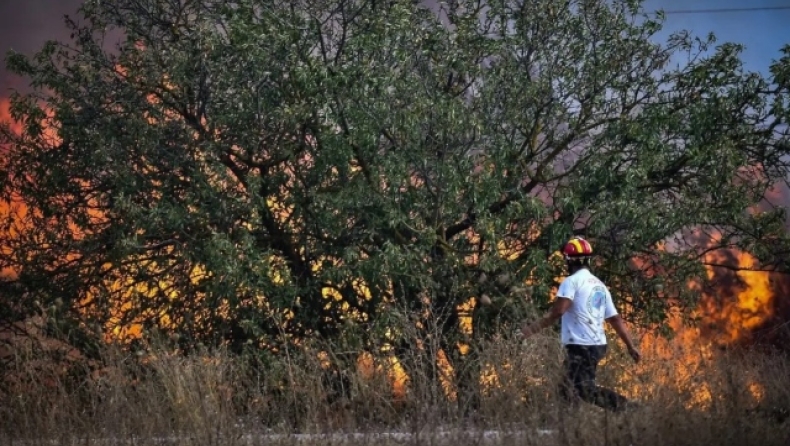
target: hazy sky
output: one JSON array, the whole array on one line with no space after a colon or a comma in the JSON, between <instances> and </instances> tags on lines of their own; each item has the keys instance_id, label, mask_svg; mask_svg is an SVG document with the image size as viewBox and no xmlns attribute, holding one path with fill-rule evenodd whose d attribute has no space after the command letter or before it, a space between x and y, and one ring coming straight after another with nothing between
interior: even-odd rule
<instances>
[{"instance_id":1,"label":"hazy sky","mask_svg":"<svg viewBox=\"0 0 790 446\"><path fill-rule=\"evenodd\" d=\"M786 10L693 14L668 14L666 23L667 31L685 29L704 35L712 31L718 36L720 42L731 41L747 45L744 57L749 68L766 71L772 59L778 58L781 45L790 42L790 9ZM0 0L0 53L4 56L9 48L29 54L41 47L47 39L65 40L69 37L63 24L63 14L74 14L82 0ZM662 8L667 11L698 9L749 8L790 6L790 0L646 0L646 7L651 10ZM3 61L0 65L0 97L7 96L9 88L21 88L24 83L8 74Z\"/></svg>"},{"instance_id":2,"label":"hazy sky","mask_svg":"<svg viewBox=\"0 0 790 446\"><path fill-rule=\"evenodd\" d=\"M710 31L716 35L718 44L727 41L739 43L746 46L743 56L744 61L749 69L762 71L767 74L767 70L773 59L779 58L781 47L785 44L790 44L790 9L780 10L748 11L719 13L690 13L667 14L663 35L668 35L670 31L686 29L698 35L707 35ZM646 0L645 5L648 10L662 9L667 12L674 11L773 7L790 7L790 0Z\"/></svg>"}]
</instances>

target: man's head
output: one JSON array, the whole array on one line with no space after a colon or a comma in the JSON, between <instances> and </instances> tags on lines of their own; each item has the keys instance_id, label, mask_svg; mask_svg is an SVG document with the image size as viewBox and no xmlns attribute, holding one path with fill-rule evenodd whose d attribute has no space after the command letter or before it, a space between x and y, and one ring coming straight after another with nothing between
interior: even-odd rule
<instances>
[{"instance_id":1,"label":"man's head","mask_svg":"<svg viewBox=\"0 0 790 446\"><path fill-rule=\"evenodd\" d=\"M590 262L593 252L591 244L581 236L573 236L565 245L562 251L565 258L568 269L571 274L580 269L583 268L589 267Z\"/></svg>"}]
</instances>

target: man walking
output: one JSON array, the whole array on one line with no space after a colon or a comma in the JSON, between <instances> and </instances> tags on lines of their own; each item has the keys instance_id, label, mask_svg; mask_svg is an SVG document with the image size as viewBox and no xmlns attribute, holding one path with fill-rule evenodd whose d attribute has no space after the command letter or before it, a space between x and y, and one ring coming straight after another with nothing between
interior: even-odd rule
<instances>
[{"instance_id":1,"label":"man walking","mask_svg":"<svg viewBox=\"0 0 790 446\"><path fill-rule=\"evenodd\" d=\"M521 333L526 338L552 325L561 317L561 340L566 352L564 384L561 389L563 397L574 403L578 398L608 410L619 411L625 410L629 403L626 398L612 390L597 386L595 382L597 366L606 353L607 343L604 327L604 321L609 323L626 346L631 356L637 363L642 355L635 346L623 321L613 304L611 295L606 285L589 271L592 248L589 242L581 237L574 237L564 246L563 250L569 274L561 283L551 310L542 318L522 328Z\"/></svg>"}]
</instances>

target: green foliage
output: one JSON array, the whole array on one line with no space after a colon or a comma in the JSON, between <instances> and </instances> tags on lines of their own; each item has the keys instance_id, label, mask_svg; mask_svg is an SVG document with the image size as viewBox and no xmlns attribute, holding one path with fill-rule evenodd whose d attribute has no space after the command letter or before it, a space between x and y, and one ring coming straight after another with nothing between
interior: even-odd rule
<instances>
[{"instance_id":1,"label":"green foliage","mask_svg":"<svg viewBox=\"0 0 790 446\"><path fill-rule=\"evenodd\" d=\"M639 1L458 1L437 11L403 0L210 1L87 1L70 43L49 43L33 59L10 53L7 66L30 79L37 92L13 97L13 115L25 125L21 135L3 129L2 198L24 204L29 211L21 214L8 207L0 266L16 268L25 290L17 299L65 302L54 310L60 333L85 336L137 322L147 332L170 331L184 349L227 343L237 350L264 346L276 350L307 335L333 339L346 332L355 348L379 346L386 338L399 349L415 347L414 334L435 329L445 348L462 338L456 306L484 293L494 296L495 306L474 310L475 335L487 336L547 303L564 267L552 255L573 232L587 236L600 256L595 269L612 287L619 305L635 322L661 322L669 305L693 306L698 296L686 284L704 280L705 250L735 246L755 253L773 267L784 267L777 253L787 245L781 211L753 212L771 185L787 177L788 57L775 62L772 80L744 69L737 44L719 45L678 33L662 44L655 41L662 22L643 14ZM38 307L19 304L16 318L31 316Z\"/></svg>"}]
</instances>

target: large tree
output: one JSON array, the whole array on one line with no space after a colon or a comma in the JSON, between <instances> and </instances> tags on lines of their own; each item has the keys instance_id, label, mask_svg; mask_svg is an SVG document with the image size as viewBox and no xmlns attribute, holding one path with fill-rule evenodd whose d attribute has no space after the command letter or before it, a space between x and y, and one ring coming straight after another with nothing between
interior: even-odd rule
<instances>
[{"instance_id":1,"label":"large tree","mask_svg":"<svg viewBox=\"0 0 790 446\"><path fill-rule=\"evenodd\" d=\"M706 250L738 246L779 267L772 255L787 247L782 211L757 207L772 184L787 178L789 57L776 62L771 80L743 68L739 47L677 34L660 43L661 15L645 14L637 0L459 0L442 7L405 0L237 0L98 0L86 2L69 43L49 43L33 58L9 54L9 69L30 79L36 93L12 97L14 117L24 124L20 135L3 129L2 195L7 205L0 266L16 270L15 299L2 302L4 316L21 319L47 310L55 332L83 342L132 323L177 333L184 348L201 343L277 347L308 336L357 338L365 347L386 332L399 354L422 349L428 337L451 353L461 336L458 306L484 293L494 297L495 305L473 311L475 339L546 304L563 268L554 253L572 233L588 236L599 255L595 270L611 285L619 306L637 323L660 322L669 306L692 307L703 281Z\"/></svg>"}]
</instances>

